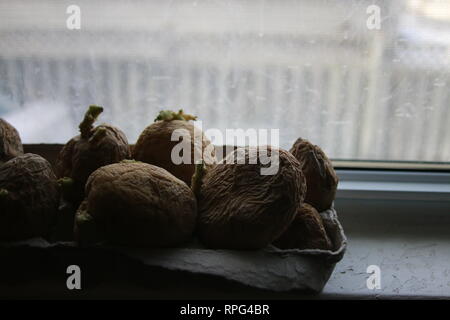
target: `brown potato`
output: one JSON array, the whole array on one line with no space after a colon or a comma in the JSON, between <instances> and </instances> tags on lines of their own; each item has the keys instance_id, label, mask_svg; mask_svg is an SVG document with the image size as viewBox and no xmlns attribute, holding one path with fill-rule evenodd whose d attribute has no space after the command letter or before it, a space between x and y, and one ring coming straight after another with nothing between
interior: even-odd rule
<instances>
[{"instance_id":1,"label":"brown potato","mask_svg":"<svg viewBox=\"0 0 450 320\"><path fill-rule=\"evenodd\" d=\"M153 247L170 247L179 245L190 239L194 230L196 217L196 200L191 190L187 185L164 169L145 163L129 161L105 166L97 170L90 176L86 185L86 203L82 203L82 207L77 214L77 222L81 219L85 221L91 217L100 235L107 241L114 244ZM79 238L84 237L79 229ZM89 237L94 238L91 233Z\"/></svg>"},{"instance_id":2,"label":"brown potato","mask_svg":"<svg viewBox=\"0 0 450 320\"><path fill-rule=\"evenodd\" d=\"M71 193L65 191L65 195L77 206L84 197L84 190L86 182L90 174L100 167L130 158L130 150L126 136L120 129L109 125L103 124L94 128L92 124L103 110L103 108L96 106L90 106L83 121L80 125L81 134L74 137L64 146L59 155L57 160L56 169L57 177L62 178L67 177L72 179Z\"/></svg>"},{"instance_id":3,"label":"brown potato","mask_svg":"<svg viewBox=\"0 0 450 320\"><path fill-rule=\"evenodd\" d=\"M287 229L274 243L275 246L281 249L313 249L332 250L332 244L326 232L320 215L316 209L307 203L303 203L303 205L299 208L296 216L289 227Z\"/></svg>"},{"instance_id":4,"label":"brown potato","mask_svg":"<svg viewBox=\"0 0 450 320\"><path fill-rule=\"evenodd\" d=\"M59 194L57 180L48 161L38 155L28 153L14 158L0 166L0 240L21 240L33 237L42 236L46 237L55 223Z\"/></svg>"},{"instance_id":5,"label":"brown potato","mask_svg":"<svg viewBox=\"0 0 450 320\"><path fill-rule=\"evenodd\" d=\"M307 189L305 201L321 212L330 208L335 197L338 183L338 177L333 167L331 162L321 148L304 139L299 138L294 144L290 151L302 165L302 170L306 179Z\"/></svg>"},{"instance_id":6,"label":"brown potato","mask_svg":"<svg viewBox=\"0 0 450 320\"><path fill-rule=\"evenodd\" d=\"M133 150L133 156L136 160L155 165L165 169L190 186L192 177L195 171L194 155L203 156L203 161L208 168L216 162L214 148L212 144L199 129L195 129L198 133L199 138L194 140L194 125L183 118L195 119L195 117L184 114L181 109L178 113L167 111L162 111L154 123L147 127L141 134ZM171 141L172 134L176 130L184 130L189 134L190 140L189 142L191 155L189 163L183 163L177 164L172 161L172 151L177 144L181 143L181 139L176 141Z\"/></svg>"},{"instance_id":7,"label":"brown potato","mask_svg":"<svg viewBox=\"0 0 450 320\"><path fill-rule=\"evenodd\" d=\"M20 136L16 129L10 124L6 121L0 118L0 163L5 162L19 155L23 155L23 148Z\"/></svg>"},{"instance_id":8,"label":"brown potato","mask_svg":"<svg viewBox=\"0 0 450 320\"><path fill-rule=\"evenodd\" d=\"M207 171L204 177L199 197L199 209L198 230L201 241L207 246L213 248L244 249L257 249L265 247L271 243L289 226L297 211L297 207L303 202L306 186L300 163L289 153L284 150L268 147L268 155L271 156L273 152L278 152L279 158L278 171L271 175L261 175L261 168L270 166L261 163L254 147L247 147L238 149L228 155L223 161ZM244 153L245 164L235 164L230 161L231 157L237 158L240 152Z\"/></svg>"}]
</instances>

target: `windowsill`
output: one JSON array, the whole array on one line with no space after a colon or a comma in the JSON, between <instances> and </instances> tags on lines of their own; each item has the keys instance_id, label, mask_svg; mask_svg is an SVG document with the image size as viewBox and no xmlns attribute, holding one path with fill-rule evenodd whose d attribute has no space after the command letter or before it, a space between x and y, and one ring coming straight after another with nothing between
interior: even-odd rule
<instances>
[{"instance_id":1,"label":"windowsill","mask_svg":"<svg viewBox=\"0 0 450 320\"><path fill-rule=\"evenodd\" d=\"M389 299L417 299L421 298L432 299L448 299L450 295L450 239L434 235L430 237L399 237L387 238L349 237L349 247L342 261L338 263L329 281L321 294L316 297L322 299L378 299L382 298ZM381 289L371 290L367 288L366 281L369 276L366 272L368 265L376 265L380 267L381 273Z\"/></svg>"},{"instance_id":2,"label":"windowsill","mask_svg":"<svg viewBox=\"0 0 450 320\"><path fill-rule=\"evenodd\" d=\"M410 200L433 201L450 201L450 173L445 172L405 171L383 171L379 170L375 171L367 170L341 170L337 169L340 179L337 198L346 199L360 199L391 200L406 201Z\"/></svg>"},{"instance_id":3,"label":"windowsill","mask_svg":"<svg viewBox=\"0 0 450 320\"><path fill-rule=\"evenodd\" d=\"M443 172L417 172L346 170L337 170L340 177L340 182L335 205L339 217L348 238L348 248L343 260L339 262L323 292L318 298L409 299L437 299L450 297L450 210L450 174ZM381 289L368 290L366 283L369 274L365 271L369 265L378 265L381 271Z\"/></svg>"}]
</instances>

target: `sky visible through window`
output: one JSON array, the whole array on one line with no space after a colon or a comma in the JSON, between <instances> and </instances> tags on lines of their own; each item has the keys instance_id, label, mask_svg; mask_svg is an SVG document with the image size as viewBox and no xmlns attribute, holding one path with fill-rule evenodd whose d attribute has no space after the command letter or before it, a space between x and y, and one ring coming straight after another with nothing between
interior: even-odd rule
<instances>
[{"instance_id":1,"label":"sky visible through window","mask_svg":"<svg viewBox=\"0 0 450 320\"><path fill-rule=\"evenodd\" d=\"M62 1L0 0L0 116L13 124L21 132L23 143L64 143L77 133L78 124L88 104L102 105L106 109L100 120L122 128L132 144L160 110L181 108L200 117L204 129L279 129L281 147L289 148L298 136L320 145L332 159L396 160L450 162L450 1L281 0L171 1ZM80 8L79 29L69 27L70 4Z\"/></svg>"}]
</instances>

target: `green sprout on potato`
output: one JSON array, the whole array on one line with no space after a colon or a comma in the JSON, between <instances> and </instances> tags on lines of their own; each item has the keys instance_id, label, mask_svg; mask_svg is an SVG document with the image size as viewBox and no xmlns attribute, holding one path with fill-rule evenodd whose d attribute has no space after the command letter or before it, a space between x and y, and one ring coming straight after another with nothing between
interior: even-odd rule
<instances>
[{"instance_id":1,"label":"green sprout on potato","mask_svg":"<svg viewBox=\"0 0 450 320\"><path fill-rule=\"evenodd\" d=\"M81 134L82 138L83 138L87 139L91 137L92 133L93 125L98 117L103 111L103 107L95 105L90 105L86 113L85 114L83 121L80 123L79 127Z\"/></svg>"},{"instance_id":2,"label":"green sprout on potato","mask_svg":"<svg viewBox=\"0 0 450 320\"><path fill-rule=\"evenodd\" d=\"M176 112L169 110L164 110L160 111L158 115L155 119L154 121L168 121L179 120L183 121L196 120L197 118L198 117L189 114L185 114L181 108L178 112Z\"/></svg>"}]
</instances>

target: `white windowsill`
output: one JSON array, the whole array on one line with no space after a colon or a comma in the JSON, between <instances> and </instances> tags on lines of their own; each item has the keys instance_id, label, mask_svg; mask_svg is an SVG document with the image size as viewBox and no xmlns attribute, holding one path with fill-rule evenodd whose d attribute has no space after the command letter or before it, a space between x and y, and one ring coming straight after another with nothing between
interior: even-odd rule
<instances>
[{"instance_id":1,"label":"white windowsill","mask_svg":"<svg viewBox=\"0 0 450 320\"><path fill-rule=\"evenodd\" d=\"M338 170L338 174L340 178L337 194L337 199L357 199L390 200L409 200L432 201L439 201L450 202L450 173L430 172L408 172L357 170Z\"/></svg>"},{"instance_id":2,"label":"white windowsill","mask_svg":"<svg viewBox=\"0 0 450 320\"><path fill-rule=\"evenodd\" d=\"M339 217L348 238L348 248L343 260L338 263L323 292L316 298L397 299L450 299L450 172L419 172L364 170L337 170L340 180L335 205ZM373 264L379 266L382 274L381 280L382 286L380 290L369 290L366 285L366 279L370 276L366 272L367 267Z\"/></svg>"}]
</instances>

